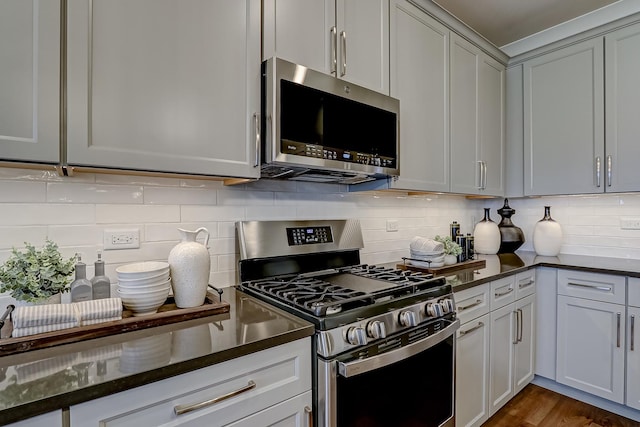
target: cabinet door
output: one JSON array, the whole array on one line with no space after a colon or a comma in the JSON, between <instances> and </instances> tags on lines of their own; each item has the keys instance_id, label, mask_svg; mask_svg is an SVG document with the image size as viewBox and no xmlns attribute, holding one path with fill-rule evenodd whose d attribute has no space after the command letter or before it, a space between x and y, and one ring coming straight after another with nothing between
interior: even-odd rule
<instances>
[{"instance_id":1,"label":"cabinet door","mask_svg":"<svg viewBox=\"0 0 640 427\"><path fill-rule=\"evenodd\" d=\"M491 312L490 317L491 328L490 365L489 404L490 415L492 415L514 396L514 353L516 338L516 330L515 326L517 313L514 310L514 304L510 304Z\"/></svg>"},{"instance_id":2,"label":"cabinet door","mask_svg":"<svg viewBox=\"0 0 640 427\"><path fill-rule=\"evenodd\" d=\"M333 63L332 44L333 40L332 29L336 27L335 16L335 0L263 0L263 61L274 56L326 73L334 73L338 63ZM337 27L335 36L337 41Z\"/></svg>"},{"instance_id":3,"label":"cabinet door","mask_svg":"<svg viewBox=\"0 0 640 427\"><path fill-rule=\"evenodd\" d=\"M456 426L461 427L479 426L488 419L489 413L488 405L489 401L487 393L489 386L490 322L490 315L486 314L461 326L457 332L456 353Z\"/></svg>"},{"instance_id":4,"label":"cabinet door","mask_svg":"<svg viewBox=\"0 0 640 427\"><path fill-rule=\"evenodd\" d=\"M524 149L525 195L573 194L578 193L595 193L604 191L605 160L604 155L604 108L603 43L600 37L561 49L525 62L523 66L524 78Z\"/></svg>"},{"instance_id":5,"label":"cabinet door","mask_svg":"<svg viewBox=\"0 0 640 427\"><path fill-rule=\"evenodd\" d=\"M481 186L482 194L500 196L504 195L505 145L505 69L503 65L482 53L479 65L479 131L480 155L478 160L482 161L483 172Z\"/></svg>"},{"instance_id":6,"label":"cabinet door","mask_svg":"<svg viewBox=\"0 0 640 427\"><path fill-rule=\"evenodd\" d=\"M311 411L312 405L312 391L302 394L238 421L227 425L227 427L254 427L258 426L281 427L310 427L313 425L312 420L313 415Z\"/></svg>"},{"instance_id":7,"label":"cabinet door","mask_svg":"<svg viewBox=\"0 0 640 427\"><path fill-rule=\"evenodd\" d=\"M640 307L628 307L629 330L627 352L627 365L626 378L627 390L626 405L634 408L640 410L640 321Z\"/></svg>"},{"instance_id":8,"label":"cabinet door","mask_svg":"<svg viewBox=\"0 0 640 427\"><path fill-rule=\"evenodd\" d=\"M336 0L336 11L338 46L337 65L338 77L354 83L382 93L389 94L389 0Z\"/></svg>"},{"instance_id":9,"label":"cabinet door","mask_svg":"<svg viewBox=\"0 0 640 427\"><path fill-rule=\"evenodd\" d=\"M638 111L640 111L640 85L638 85L638 75L640 75L640 23L611 33L605 36L605 53L606 147L606 191L637 191L640 178L640 170L637 163L640 158L640 120L638 120Z\"/></svg>"},{"instance_id":10,"label":"cabinet door","mask_svg":"<svg viewBox=\"0 0 640 427\"><path fill-rule=\"evenodd\" d=\"M535 354L536 318L535 295L530 295L515 302L516 318L516 340L514 358L514 393L516 394L524 388L533 379L535 372Z\"/></svg>"},{"instance_id":11,"label":"cabinet door","mask_svg":"<svg viewBox=\"0 0 640 427\"><path fill-rule=\"evenodd\" d=\"M27 1L23 0L7 0L0 2L0 160L12 160L55 163L59 162L60 86L60 0Z\"/></svg>"},{"instance_id":12,"label":"cabinet door","mask_svg":"<svg viewBox=\"0 0 640 427\"><path fill-rule=\"evenodd\" d=\"M478 88L481 53L478 48L455 34L451 34L450 71L450 79L451 94L450 98L451 160L451 191L468 194L480 194L482 169L479 134L479 97Z\"/></svg>"},{"instance_id":13,"label":"cabinet door","mask_svg":"<svg viewBox=\"0 0 640 427\"><path fill-rule=\"evenodd\" d=\"M404 0L393 0L391 10L391 96L400 99L400 136L401 140L400 155L400 178L391 184L396 188L416 190L449 191L449 141L448 110L449 88L448 79L449 31L422 11Z\"/></svg>"},{"instance_id":14,"label":"cabinet door","mask_svg":"<svg viewBox=\"0 0 640 427\"><path fill-rule=\"evenodd\" d=\"M618 403L623 403L624 398L625 318L625 307L621 305L559 295L558 300L558 320L556 381Z\"/></svg>"},{"instance_id":15,"label":"cabinet door","mask_svg":"<svg viewBox=\"0 0 640 427\"><path fill-rule=\"evenodd\" d=\"M68 164L104 167L242 177L258 177L259 169L255 167L260 88L260 0L254 0L141 0L133 2L125 0L68 0Z\"/></svg>"}]
</instances>

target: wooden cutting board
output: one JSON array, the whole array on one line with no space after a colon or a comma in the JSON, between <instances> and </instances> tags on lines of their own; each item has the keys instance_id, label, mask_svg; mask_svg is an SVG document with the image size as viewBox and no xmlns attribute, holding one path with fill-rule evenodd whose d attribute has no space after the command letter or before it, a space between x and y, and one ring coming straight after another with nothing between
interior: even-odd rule
<instances>
[{"instance_id":1,"label":"wooden cutting board","mask_svg":"<svg viewBox=\"0 0 640 427\"><path fill-rule=\"evenodd\" d=\"M410 260L406 259L406 263L399 263L395 266L402 270L407 270L430 273L436 276L448 275L448 274L463 270L472 269L480 269L486 267L486 260L471 260L441 267L427 268L417 266L409 264Z\"/></svg>"}]
</instances>

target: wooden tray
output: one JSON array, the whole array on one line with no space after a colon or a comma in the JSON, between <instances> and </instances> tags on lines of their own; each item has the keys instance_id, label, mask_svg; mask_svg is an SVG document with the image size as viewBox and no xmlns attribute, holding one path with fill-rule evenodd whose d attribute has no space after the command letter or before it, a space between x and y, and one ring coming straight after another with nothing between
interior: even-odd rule
<instances>
[{"instance_id":1,"label":"wooden tray","mask_svg":"<svg viewBox=\"0 0 640 427\"><path fill-rule=\"evenodd\" d=\"M409 264L400 263L395 266L402 270L407 270L423 272L430 273L439 276L446 275L457 271L471 269L478 269L483 268L487 265L485 260L471 260L449 265L440 267L428 268L420 267Z\"/></svg>"},{"instance_id":2,"label":"wooden tray","mask_svg":"<svg viewBox=\"0 0 640 427\"><path fill-rule=\"evenodd\" d=\"M12 328L11 321L7 321L2 329L2 338L0 342L0 357L15 353L35 350L91 339L149 328L177 322L230 312L230 304L222 299L218 294L209 291L204 304L198 307L188 308L177 308L172 296L168 298L155 314L135 318L130 310L123 310L122 319L86 326L77 327L16 338L10 338Z\"/></svg>"}]
</instances>

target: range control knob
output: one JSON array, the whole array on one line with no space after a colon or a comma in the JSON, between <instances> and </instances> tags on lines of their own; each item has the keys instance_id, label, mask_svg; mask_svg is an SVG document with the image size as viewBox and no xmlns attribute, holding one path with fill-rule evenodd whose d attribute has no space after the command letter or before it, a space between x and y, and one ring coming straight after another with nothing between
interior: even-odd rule
<instances>
[{"instance_id":1,"label":"range control knob","mask_svg":"<svg viewBox=\"0 0 640 427\"><path fill-rule=\"evenodd\" d=\"M386 337L386 331L385 324L381 321L377 321L368 322L367 326L367 330L368 336L375 339L384 338Z\"/></svg>"},{"instance_id":2,"label":"range control knob","mask_svg":"<svg viewBox=\"0 0 640 427\"><path fill-rule=\"evenodd\" d=\"M443 308L440 303L435 302L437 303L428 303L426 306L425 310L426 314L430 317L441 317L443 314Z\"/></svg>"},{"instance_id":3,"label":"range control knob","mask_svg":"<svg viewBox=\"0 0 640 427\"><path fill-rule=\"evenodd\" d=\"M367 344L367 339L366 334L364 328L360 327L350 327L347 331L345 337L346 342L353 345L363 345Z\"/></svg>"},{"instance_id":4,"label":"range control knob","mask_svg":"<svg viewBox=\"0 0 640 427\"><path fill-rule=\"evenodd\" d=\"M401 326L410 327L412 327L417 326L417 322L416 315L413 311L402 311L399 315L398 321Z\"/></svg>"},{"instance_id":5,"label":"range control knob","mask_svg":"<svg viewBox=\"0 0 640 427\"><path fill-rule=\"evenodd\" d=\"M442 300L439 303L442 308L443 311L445 315L454 311L454 307L453 302L451 299L447 298Z\"/></svg>"}]
</instances>

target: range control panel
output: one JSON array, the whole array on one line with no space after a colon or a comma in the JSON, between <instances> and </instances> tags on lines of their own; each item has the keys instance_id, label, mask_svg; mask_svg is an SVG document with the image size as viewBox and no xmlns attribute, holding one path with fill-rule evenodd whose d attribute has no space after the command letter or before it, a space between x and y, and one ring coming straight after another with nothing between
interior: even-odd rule
<instances>
[{"instance_id":1,"label":"range control panel","mask_svg":"<svg viewBox=\"0 0 640 427\"><path fill-rule=\"evenodd\" d=\"M333 242L333 238L330 226L320 226L318 227L306 227L286 228L289 246L294 246L310 244L325 243L329 243Z\"/></svg>"}]
</instances>

